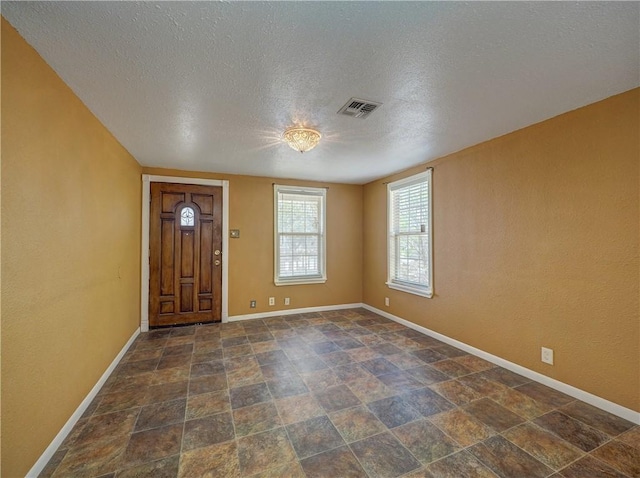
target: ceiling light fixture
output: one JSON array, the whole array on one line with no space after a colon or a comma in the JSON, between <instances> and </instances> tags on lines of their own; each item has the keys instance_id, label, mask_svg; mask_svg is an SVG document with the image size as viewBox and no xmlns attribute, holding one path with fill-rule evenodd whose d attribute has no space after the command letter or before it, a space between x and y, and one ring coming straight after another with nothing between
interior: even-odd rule
<instances>
[{"instance_id":1,"label":"ceiling light fixture","mask_svg":"<svg viewBox=\"0 0 640 478\"><path fill-rule=\"evenodd\" d=\"M290 127L283 134L284 141L293 149L302 153L303 153L312 149L318 144L321 138L321 134L317 131L313 129L300 127Z\"/></svg>"}]
</instances>

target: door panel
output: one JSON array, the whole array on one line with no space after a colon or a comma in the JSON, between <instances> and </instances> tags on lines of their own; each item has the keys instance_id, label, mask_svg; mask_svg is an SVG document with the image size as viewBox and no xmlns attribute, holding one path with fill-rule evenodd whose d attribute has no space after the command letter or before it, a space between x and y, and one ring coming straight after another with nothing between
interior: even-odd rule
<instances>
[{"instance_id":1,"label":"door panel","mask_svg":"<svg viewBox=\"0 0 640 478\"><path fill-rule=\"evenodd\" d=\"M220 321L221 317L222 237L222 192L220 187L198 186L163 183L151 183L150 234L150 286L149 320L150 326L158 326Z\"/></svg>"},{"instance_id":2,"label":"door panel","mask_svg":"<svg viewBox=\"0 0 640 478\"><path fill-rule=\"evenodd\" d=\"M200 240L200 260L199 289L200 293L212 293L212 269L206 265L213 263L213 252L211 248L206 245L213 242L213 227L212 222L207 221L201 223Z\"/></svg>"},{"instance_id":3,"label":"door panel","mask_svg":"<svg viewBox=\"0 0 640 478\"><path fill-rule=\"evenodd\" d=\"M192 201L199 206L201 213L205 215L213 215L213 200L212 196L203 195L199 194L192 194Z\"/></svg>"},{"instance_id":4,"label":"door panel","mask_svg":"<svg viewBox=\"0 0 640 478\"><path fill-rule=\"evenodd\" d=\"M181 202L185 202L185 195L181 193L172 193L168 192L162 194L161 198L162 204L162 213L170 213L174 211L177 204Z\"/></svg>"},{"instance_id":5,"label":"door panel","mask_svg":"<svg viewBox=\"0 0 640 478\"><path fill-rule=\"evenodd\" d=\"M193 267L195 258L194 249L194 237L193 231L186 230L188 231L181 231L181 241L180 245L181 255L180 259L181 271L180 277L183 279L193 278Z\"/></svg>"},{"instance_id":6,"label":"door panel","mask_svg":"<svg viewBox=\"0 0 640 478\"><path fill-rule=\"evenodd\" d=\"M160 264L161 270L161 291L160 295L164 297L174 295L174 253L175 249L174 238L174 233L175 223L174 219L162 219L161 242L161 260Z\"/></svg>"}]
</instances>

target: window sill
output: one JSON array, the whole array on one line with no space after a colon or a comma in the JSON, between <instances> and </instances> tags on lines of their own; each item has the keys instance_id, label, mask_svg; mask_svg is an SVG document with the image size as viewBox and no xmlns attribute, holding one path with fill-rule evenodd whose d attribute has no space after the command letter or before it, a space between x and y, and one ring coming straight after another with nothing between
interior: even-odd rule
<instances>
[{"instance_id":1,"label":"window sill","mask_svg":"<svg viewBox=\"0 0 640 478\"><path fill-rule=\"evenodd\" d=\"M319 284L326 283L327 279L325 278L299 278L301 279L281 280L275 280L274 282L276 286L300 285L311 284Z\"/></svg>"},{"instance_id":2,"label":"window sill","mask_svg":"<svg viewBox=\"0 0 640 478\"><path fill-rule=\"evenodd\" d=\"M386 285L391 289L397 290L416 295L427 298L433 298L433 290L427 290L415 287L412 287L408 285L404 285L391 282L386 282Z\"/></svg>"}]
</instances>

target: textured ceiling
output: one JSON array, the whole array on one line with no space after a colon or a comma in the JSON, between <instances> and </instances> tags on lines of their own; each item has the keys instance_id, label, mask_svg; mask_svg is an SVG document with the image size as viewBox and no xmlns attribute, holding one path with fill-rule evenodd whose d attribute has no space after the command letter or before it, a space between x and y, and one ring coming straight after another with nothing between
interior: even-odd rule
<instances>
[{"instance_id":1,"label":"textured ceiling","mask_svg":"<svg viewBox=\"0 0 640 478\"><path fill-rule=\"evenodd\" d=\"M143 165L193 170L354 183L362 183L441 156L638 86L640 82L640 3L496 2L95 2L2 2L2 15L21 33L135 158ZM317 127L324 136L318 147L302 156L279 141L283 129L297 123ZM353 96L384 103L367 119L361 120L335 114Z\"/></svg>"}]
</instances>

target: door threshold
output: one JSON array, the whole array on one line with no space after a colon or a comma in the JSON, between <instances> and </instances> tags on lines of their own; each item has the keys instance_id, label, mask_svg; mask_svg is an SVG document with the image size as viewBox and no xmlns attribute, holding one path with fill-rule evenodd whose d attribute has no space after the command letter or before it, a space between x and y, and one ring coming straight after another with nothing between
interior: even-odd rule
<instances>
[{"instance_id":1,"label":"door threshold","mask_svg":"<svg viewBox=\"0 0 640 478\"><path fill-rule=\"evenodd\" d=\"M173 324L154 326L149 326L149 330L156 330L170 328L176 328L192 326L208 325L217 324L222 324L222 321L209 321L207 322L201 322L182 324Z\"/></svg>"}]
</instances>

